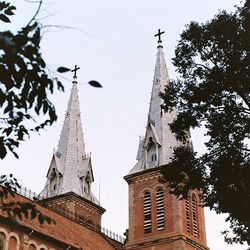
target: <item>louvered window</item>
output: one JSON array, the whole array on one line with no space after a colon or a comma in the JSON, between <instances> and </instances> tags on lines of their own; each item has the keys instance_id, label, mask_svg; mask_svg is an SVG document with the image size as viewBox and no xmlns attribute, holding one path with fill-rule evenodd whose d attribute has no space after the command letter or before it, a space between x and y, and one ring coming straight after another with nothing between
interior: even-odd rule
<instances>
[{"instance_id":1,"label":"louvered window","mask_svg":"<svg viewBox=\"0 0 250 250\"><path fill-rule=\"evenodd\" d=\"M189 196L186 200L185 198L185 203L186 219L186 226L187 232L191 232L191 228L190 217L190 207Z\"/></svg>"},{"instance_id":2,"label":"louvered window","mask_svg":"<svg viewBox=\"0 0 250 250\"><path fill-rule=\"evenodd\" d=\"M151 212L151 194L149 192L145 192L144 197L144 233L150 233L152 231L152 227Z\"/></svg>"},{"instance_id":3,"label":"louvered window","mask_svg":"<svg viewBox=\"0 0 250 250\"><path fill-rule=\"evenodd\" d=\"M195 194L193 194L192 197L192 216L193 228L193 232L194 236L198 237L198 225L197 210L197 199Z\"/></svg>"},{"instance_id":4,"label":"louvered window","mask_svg":"<svg viewBox=\"0 0 250 250\"><path fill-rule=\"evenodd\" d=\"M163 189L158 189L156 195L156 200L157 216L157 229L158 231L163 230L165 225L164 220L164 194Z\"/></svg>"}]
</instances>

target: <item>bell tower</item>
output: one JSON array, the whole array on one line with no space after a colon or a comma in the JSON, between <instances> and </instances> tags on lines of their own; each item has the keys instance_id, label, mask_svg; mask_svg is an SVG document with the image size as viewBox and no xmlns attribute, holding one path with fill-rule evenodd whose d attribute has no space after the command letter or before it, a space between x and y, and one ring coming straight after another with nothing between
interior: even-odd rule
<instances>
[{"instance_id":1,"label":"bell tower","mask_svg":"<svg viewBox=\"0 0 250 250\"><path fill-rule=\"evenodd\" d=\"M180 145L170 129L169 124L176 118L177 114L176 110L170 113L165 113L161 108L162 101L159 96L159 92L163 92L165 86L169 85L169 79L163 51L161 36L164 32L159 31L155 36L158 37L157 55L147 124L145 138L140 138L137 156L137 162L128 175L123 178L128 182L129 190L129 227L128 240L124 249L167 250L208 250L206 243L205 222L203 209L200 205L199 195L199 191L195 190L191 191L188 199L184 200L179 200L173 195L169 193L170 190L166 184L160 182L161 173L160 169L170 162L173 154L173 149ZM192 147L191 138L189 147Z\"/></svg>"},{"instance_id":2,"label":"bell tower","mask_svg":"<svg viewBox=\"0 0 250 250\"><path fill-rule=\"evenodd\" d=\"M79 223L88 227L98 230L101 225L101 216L106 210L100 206L100 203L91 190L91 185L94 181L94 176L92 166L91 156L86 153L82 127L80 109L77 86L77 78L76 73L79 68L76 66L72 71L74 73L71 92L61 132L57 149L53 154L48 170L46 178L47 178L45 186L40 195L48 205L56 210L64 211L66 213L70 213L79 218Z\"/></svg>"}]
</instances>

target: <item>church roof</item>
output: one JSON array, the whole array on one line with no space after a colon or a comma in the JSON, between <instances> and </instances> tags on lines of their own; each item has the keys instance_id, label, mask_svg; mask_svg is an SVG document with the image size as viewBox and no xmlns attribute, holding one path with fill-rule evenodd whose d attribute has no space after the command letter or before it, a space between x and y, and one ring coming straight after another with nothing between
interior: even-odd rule
<instances>
[{"instance_id":1,"label":"church roof","mask_svg":"<svg viewBox=\"0 0 250 250\"><path fill-rule=\"evenodd\" d=\"M149 111L147 124L146 131L144 139L140 139L139 147L137 155L137 162L130 172L129 175L149 168L161 166L169 163L173 154L173 149L180 144L179 143L170 129L169 124L175 119L177 115L177 111L175 110L170 113L166 113L162 110L161 105L163 101L159 95L159 93L164 91L164 89L169 83L169 79L168 72L164 56L162 42L159 38L158 47L153 83L151 95Z\"/></svg>"},{"instance_id":2,"label":"church roof","mask_svg":"<svg viewBox=\"0 0 250 250\"><path fill-rule=\"evenodd\" d=\"M91 158L90 156L86 154L85 145L82 129L81 118L77 86L76 78L74 78L69 101L65 116L57 150L53 154L47 175L47 181L44 189L41 194L46 197L51 197L69 192L73 192L98 204L98 201L91 191L91 184L94 180Z\"/></svg>"},{"instance_id":3,"label":"church roof","mask_svg":"<svg viewBox=\"0 0 250 250\"><path fill-rule=\"evenodd\" d=\"M74 250L81 249L101 249L106 250L119 249L123 249L123 244L111 239L99 230L93 228L89 228L83 225L77 221L76 214L70 212L65 210L63 215L55 211L51 208L47 208L35 202L36 209L42 214L47 216L52 219L55 223L49 224L45 222L41 225L37 218L33 219L27 218L23 215L22 220L15 216L15 220L8 218L1 210L0 215L0 221L2 226L4 221L4 223L9 224L14 223L15 230L21 230L23 234L25 232L27 235L36 237L48 243L52 243L57 245L58 249L70 249ZM16 194L13 196L9 195L6 200L9 202L16 202L29 203L32 201L18 194ZM11 228L13 229L13 225Z\"/></svg>"}]
</instances>

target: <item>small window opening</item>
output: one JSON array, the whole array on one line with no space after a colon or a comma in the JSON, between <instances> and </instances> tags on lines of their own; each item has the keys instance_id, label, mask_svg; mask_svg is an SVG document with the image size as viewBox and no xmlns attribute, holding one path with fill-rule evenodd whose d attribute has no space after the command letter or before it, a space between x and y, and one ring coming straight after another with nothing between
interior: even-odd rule
<instances>
[{"instance_id":1,"label":"small window opening","mask_svg":"<svg viewBox=\"0 0 250 250\"><path fill-rule=\"evenodd\" d=\"M190 207L189 196L186 200L185 198L185 202L186 218L186 226L187 232L191 232L191 228L190 217Z\"/></svg>"},{"instance_id":2,"label":"small window opening","mask_svg":"<svg viewBox=\"0 0 250 250\"><path fill-rule=\"evenodd\" d=\"M192 197L192 211L193 227L193 232L194 236L198 237L198 225L197 210L197 199L195 194L193 194Z\"/></svg>"},{"instance_id":3,"label":"small window opening","mask_svg":"<svg viewBox=\"0 0 250 250\"><path fill-rule=\"evenodd\" d=\"M84 225L85 221L85 219L83 215L81 213L79 216L79 224Z\"/></svg>"},{"instance_id":4,"label":"small window opening","mask_svg":"<svg viewBox=\"0 0 250 250\"><path fill-rule=\"evenodd\" d=\"M164 193L163 189L158 189L156 195L156 200L157 216L157 230L159 231L164 230L165 225L164 216L165 218L164 211Z\"/></svg>"},{"instance_id":5,"label":"small window opening","mask_svg":"<svg viewBox=\"0 0 250 250\"><path fill-rule=\"evenodd\" d=\"M150 233L152 230L151 212L151 194L149 192L145 192L144 197L144 233Z\"/></svg>"},{"instance_id":6,"label":"small window opening","mask_svg":"<svg viewBox=\"0 0 250 250\"><path fill-rule=\"evenodd\" d=\"M157 157L155 153L151 155L151 161L156 161L157 159Z\"/></svg>"},{"instance_id":7,"label":"small window opening","mask_svg":"<svg viewBox=\"0 0 250 250\"><path fill-rule=\"evenodd\" d=\"M92 219L87 219L87 227L89 228L93 228L94 227L94 223Z\"/></svg>"}]
</instances>

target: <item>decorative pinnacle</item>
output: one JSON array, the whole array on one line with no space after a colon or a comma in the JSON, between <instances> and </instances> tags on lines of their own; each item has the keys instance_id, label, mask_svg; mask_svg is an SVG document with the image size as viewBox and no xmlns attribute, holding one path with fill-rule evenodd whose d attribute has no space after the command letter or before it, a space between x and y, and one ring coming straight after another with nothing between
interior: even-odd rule
<instances>
[{"instance_id":1,"label":"decorative pinnacle","mask_svg":"<svg viewBox=\"0 0 250 250\"><path fill-rule=\"evenodd\" d=\"M161 33L160 29L158 29L158 33L154 35L154 37L158 37L158 44L157 48L162 48L163 47L162 44L161 35L165 33L163 30Z\"/></svg>"},{"instance_id":2,"label":"decorative pinnacle","mask_svg":"<svg viewBox=\"0 0 250 250\"><path fill-rule=\"evenodd\" d=\"M77 70L81 69L80 68L79 66L78 68L76 64L75 67L72 71L71 69L71 72L74 72L73 79L75 80L72 82L76 82L77 77L76 72L77 74Z\"/></svg>"}]
</instances>

